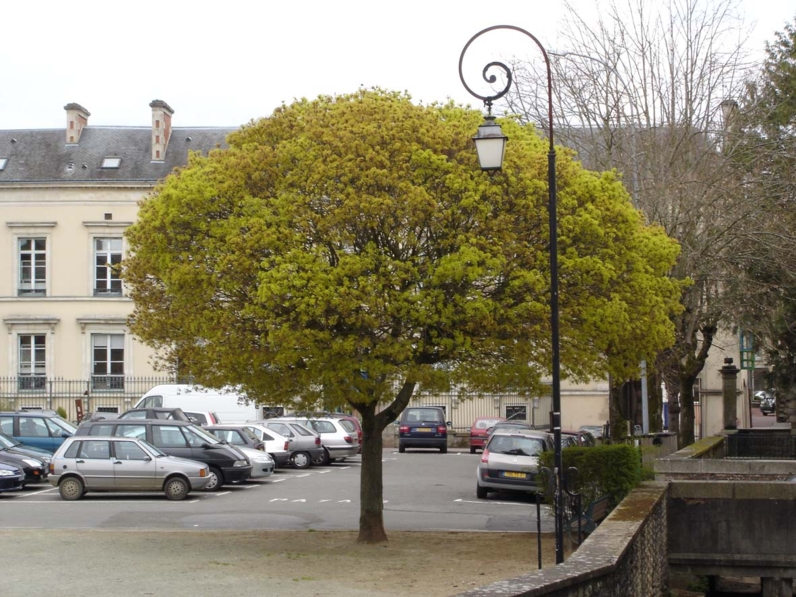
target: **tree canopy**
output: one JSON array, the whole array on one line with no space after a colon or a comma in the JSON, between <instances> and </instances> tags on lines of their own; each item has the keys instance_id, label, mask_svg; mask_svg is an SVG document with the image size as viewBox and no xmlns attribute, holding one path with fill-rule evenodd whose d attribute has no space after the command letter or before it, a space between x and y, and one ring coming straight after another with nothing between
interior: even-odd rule
<instances>
[{"instance_id":1,"label":"tree canopy","mask_svg":"<svg viewBox=\"0 0 796 597\"><path fill-rule=\"evenodd\" d=\"M295 102L229 136L229 147L204 156L192 155L187 166L168 177L141 206L138 222L127 231L131 255L124 263L124 278L135 303L130 329L159 352L163 364L210 386L233 384L270 403L321 402L328 407L347 404L362 414L364 433L360 540L381 540L381 431L402 412L417 384L434 387L455 382L486 390L511 386L538 395L550 369L549 236L547 221L547 146L533 128L508 120L501 123L510 140L503 171L492 176L479 171L471 138L483 118L479 112L453 105L416 106L407 95L377 89ZM659 227L645 225L615 174L588 172L563 149L557 166L562 373L576 380L625 373L674 341L670 316L677 308L680 287L667 276L679 248Z\"/></svg>"}]
</instances>

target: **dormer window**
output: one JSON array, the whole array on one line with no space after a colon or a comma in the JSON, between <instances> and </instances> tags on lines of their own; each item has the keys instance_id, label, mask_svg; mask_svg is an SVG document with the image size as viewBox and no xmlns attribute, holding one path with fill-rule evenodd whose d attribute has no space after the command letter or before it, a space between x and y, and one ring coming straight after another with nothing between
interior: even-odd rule
<instances>
[{"instance_id":1,"label":"dormer window","mask_svg":"<svg viewBox=\"0 0 796 597\"><path fill-rule=\"evenodd\" d=\"M0 158L0 171L3 171L5 168L8 162L8 158Z\"/></svg>"},{"instance_id":2,"label":"dormer window","mask_svg":"<svg viewBox=\"0 0 796 597\"><path fill-rule=\"evenodd\" d=\"M102 162L101 168L106 169L118 169L120 165L121 158L115 157L105 157Z\"/></svg>"}]
</instances>

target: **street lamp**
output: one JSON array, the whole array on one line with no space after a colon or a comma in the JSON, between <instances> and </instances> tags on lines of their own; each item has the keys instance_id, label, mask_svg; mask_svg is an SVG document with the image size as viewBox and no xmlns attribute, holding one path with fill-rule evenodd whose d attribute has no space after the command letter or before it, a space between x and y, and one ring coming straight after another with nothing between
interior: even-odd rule
<instances>
[{"instance_id":1,"label":"street lamp","mask_svg":"<svg viewBox=\"0 0 796 597\"><path fill-rule=\"evenodd\" d=\"M494 134L501 129L494 121L494 117L491 112L492 102L504 96L510 89L512 82L511 70L502 62L491 62L485 66L482 73L484 80L491 84L496 82L496 76L487 74L492 67L501 68L507 80L504 89L493 95L483 96L476 93L467 85L462 72L462 65L465 53L473 42L482 35L491 31L502 29L516 31L527 36L537 45L545 59L547 74L549 145L548 162L549 214L550 253L550 294L552 350L552 423L555 449L554 468L554 497L556 552L556 565L564 562L563 537L563 473L561 431L561 404L560 381L558 275L556 196L556 154L554 146L552 97L552 73L548 54L537 38L524 29L510 25L496 25L482 30L473 36L463 48L459 62L459 73L462 83L470 94L483 101L488 111L484 124L479 127L479 134L474 137L482 169L499 170L502 166L502 160L506 139L501 133ZM492 161L483 161L481 156L483 144L491 145ZM502 138L499 151L494 150L498 138ZM494 159L499 152L499 161ZM487 135L481 135L482 128Z\"/></svg>"}]
</instances>

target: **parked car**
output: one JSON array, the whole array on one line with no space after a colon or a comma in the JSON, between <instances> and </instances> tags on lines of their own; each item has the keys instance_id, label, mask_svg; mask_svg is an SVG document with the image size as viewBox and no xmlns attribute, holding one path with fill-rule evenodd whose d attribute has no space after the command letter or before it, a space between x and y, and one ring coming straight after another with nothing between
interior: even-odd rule
<instances>
[{"instance_id":1,"label":"parked car","mask_svg":"<svg viewBox=\"0 0 796 597\"><path fill-rule=\"evenodd\" d=\"M190 416L197 416L199 424L231 423L241 423L262 416L261 411L253 401L248 401L244 395L238 393L234 388L212 389L197 385L183 384L166 384L156 386L147 391L144 395L134 406L135 408L154 407L180 408ZM201 418L206 418L206 422L202 423Z\"/></svg>"},{"instance_id":2,"label":"parked car","mask_svg":"<svg viewBox=\"0 0 796 597\"><path fill-rule=\"evenodd\" d=\"M75 426L65 420L52 411L16 411L18 412L0 412L0 432L10 436L21 443L53 453L65 440L76 432Z\"/></svg>"},{"instance_id":3,"label":"parked car","mask_svg":"<svg viewBox=\"0 0 796 597\"><path fill-rule=\"evenodd\" d=\"M32 457L40 460L48 466L53 453L41 449L26 445L5 434L0 433L0 448L7 448L10 452Z\"/></svg>"},{"instance_id":4,"label":"parked car","mask_svg":"<svg viewBox=\"0 0 796 597\"><path fill-rule=\"evenodd\" d=\"M301 418L316 419L324 419L333 418L347 422L342 424L346 431L351 432L355 432L360 445L360 452L362 441L362 429L360 420L356 416L345 413L339 413L324 411L316 411L314 412L297 412L290 416ZM281 418L287 415L280 415Z\"/></svg>"},{"instance_id":5,"label":"parked car","mask_svg":"<svg viewBox=\"0 0 796 597\"><path fill-rule=\"evenodd\" d=\"M44 482L49 474L48 463L46 465L41 459L34 457L16 453L7 448L0 448L0 462L13 466L22 470L24 474L23 486L28 484Z\"/></svg>"},{"instance_id":6,"label":"parked car","mask_svg":"<svg viewBox=\"0 0 796 597\"><path fill-rule=\"evenodd\" d=\"M489 437L498 430L508 429L509 430L536 430L536 427L526 421L512 420L503 420L496 423L491 427L487 429L487 436Z\"/></svg>"},{"instance_id":7,"label":"parked car","mask_svg":"<svg viewBox=\"0 0 796 597\"><path fill-rule=\"evenodd\" d=\"M596 446L596 440L592 433L588 430L582 429L577 430L561 430L562 439L567 438L569 445L580 447L592 447ZM567 447L567 445L563 445L563 447Z\"/></svg>"},{"instance_id":8,"label":"parked car","mask_svg":"<svg viewBox=\"0 0 796 597\"><path fill-rule=\"evenodd\" d=\"M477 487L476 494L479 499L485 499L490 491L510 490L536 493L544 490L539 477L539 456L542 452L554 449L552 434L535 430L512 430L507 428L495 431L490 438L484 450L477 468Z\"/></svg>"},{"instance_id":9,"label":"parked car","mask_svg":"<svg viewBox=\"0 0 796 597\"><path fill-rule=\"evenodd\" d=\"M237 446L235 447L246 456L253 468L249 479L258 479L267 477L273 474L275 467L274 462L267 452L255 449L245 446Z\"/></svg>"},{"instance_id":10,"label":"parked car","mask_svg":"<svg viewBox=\"0 0 796 597\"><path fill-rule=\"evenodd\" d=\"M208 466L210 479L204 488L209 491L217 491L223 484L243 481L250 476L252 467L244 455L233 446L223 443L200 427L188 422L172 420L117 420L81 423L76 432L75 436L104 436L134 438L145 440L168 455L202 462Z\"/></svg>"},{"instance_id":11,"label":"parked car","mask_svg":"<svg viewBox=\"0 0 796 597\"><path fill-rule=\"evenodd\" d=\"M313 462L323 458L324 452L321 440L320 434L295 421L287 421L280 419L265 419L251 422L261 425L276 432L290 440L290 464L299 469L309 468Z\"/></svg>"},{"instance_id":12,"label":"parked car","mask_svg":"<svg viewBox=\"0 0 796 597\"><path fill-rule=\"evenodd\" d=\"M498 422L505 420L505 417L479 417L474 420L470 430L469 443L470 453L473 454L479 449L483 450L486 441L488 437L488 430L494 426Z\"/></svg>"},{"instance_id":13,"label":"parked car","mask_svg":"<svg viewBox=\"0 0 796 597\"><path fill-rule=\"evenodd\" d=\"M761 398L759 407L762 414L766 416L770 414L775 414L776 410L776 402L774 397L770 395L766 395L768 396Z\"/></svg>"},{"instance_id":14,"label":"parked car","mask_svg":"<svg viewBox=\"0 0 796 597\"><path fill-rule=\"evenodd\" d=\"M257 423L246 423L245 427L249 430L259 439L265 444L265 450L271 457L274 462L276 467L283 467L289 465L291 456L290 445L293 438L287 438L283 436L275 431Z\"/></svg>"},{"instance_id":15,"label":"parked car","mask_svg":"<svg viewBox=\"0 0 796 597\"><path fill-rule=\"evenodd\" d=\"M212 425L204 427L204 429L218 438L219 440L224 441L237 447L245 447L261 451L265 451L265 443L251 430L246 428L245 425Z\"/></svg>"},{"instance_id":16,"label":"parked car","mask_svg":"<svg viewBox=\"0 0 796 597\"><path fill-rule=\"evenodd\" d=\"M340 419L332 418L296 418L285 417L278 419L284 421L295 421L311 429L320 434L323 454L312 463L318 465L326 465L337 460L343 460L348 457L355 456L360 452L359 440L354 429L346 430Z\"/></svg>"},{"instance_id":17,"label":"parked car","mask_svg":"<svg viewBox=\"0 0 796 597\"><path fill-rule=\"evenodd\" d=\"M157 419L172 420L191 421L189 417L180 408L152 407L146 408L133 408L117 416L118 419Z\"/></svg>"},{"instance_id":18,"label":"parked car","mask_svg":"<svg viewBox=\"0 0 796 597\"><path fill-rule=\"evenodd\" d=\"M443 409L439 407L409 407L403 411L399 425L399 452L404 453L407 447L412 448L436 448L443 454L447 452L447 429L449 425L445 420L445 414Z\"/></svg>"},{"instance_id":19,"label":"parked car","mask_svg":"<svg viewBox=\"0 0 796 597\"><path fill-rule=\"evenodd\" d=\"M143 440L132 437L93 436L75 436L67 440L54 455L51 465L50 483L57 488L63 500L77 500L90 491L163 491L169 500L183 500L191 491L204 489L212 479L208 466L201 462L167 455L156 447Z\"/></svg>"},{"instance_id":20,"label":"parked car","mask_svg":"<svg viewBox=\"0 0 796 597\"><path fill-rule=\"evenodd\" d=\"M10 491L16 491L21 489L25 474L17 467L8 464L0 463L0 493Z\"/></svg>"},{"instance_id":21,"label":"parked car","mask_svg":"<svg viewBox=\"0 0 796 597\"><path fill-rule=\"evenodd\" d=\"M595 439L601 439L604 434L604 430L603 426L599 425L583 425L578 429L588 431L592 434Z\"/></svg>"}]
</instances>

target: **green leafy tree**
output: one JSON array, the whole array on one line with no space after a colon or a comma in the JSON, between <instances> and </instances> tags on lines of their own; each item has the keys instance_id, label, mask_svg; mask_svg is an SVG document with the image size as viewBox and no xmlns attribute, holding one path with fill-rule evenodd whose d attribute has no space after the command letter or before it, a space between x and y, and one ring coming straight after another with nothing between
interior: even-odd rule
<instances>
[{"instance_id":1,"label":"green leafy tree","mask_svg":"<svg viewBox=\"0 0 796 597\"><path fill-rule=\"evenodd\" d=\"M400 415L418 386L444 388L455 381L486 391L510 386L540 394L550 365L549 268L546 177L547 147L533 129L507 120L503 127L511 139L503 172L491 176L478 169L471 138L482 119L481 113L452 105L418 106L405 94L362 89L351 95L297 101L229 136L229 148L205 156L193 155L185 168L169 176L141 206L138 222L127 231L132 256L125 261L123 274L136 305L130 323L133 333L158 350L163 367L178 367L207 386L234 384L271 403L351 407L360 413L363 429L360 542L386 541L383 523L382 431ZM679 300L678 288L665 277L679 250L660 228L644 226L614 174L587 172L563 150L559 164L561 351L564 373L577 380L619 372L672 342L670 315Z\"/></svg>"},{"instance_id":2,"label":"green leafy tree","mask_svg":"<svg viewBox=\"0 0 796 597\"><path fill-rule=\"evenodd\" d=\"M750 84L733 122L732 139L737 146L737 177L743 181L748 200L758 206L753 218L745 221L743 243L733 256L733 263L740 275L740 283L733 286L735 313L740 325L755 337L757 346L766 357L765 363L770 367L770 384L778 391L778 411L791 401L790 410L796 409L796 271L793 266L796 261L796 152L796 21L785 25L784 30L776 33L774 42L766 45L766 56L758 78Z\"/></svg>"}]
</instances>

